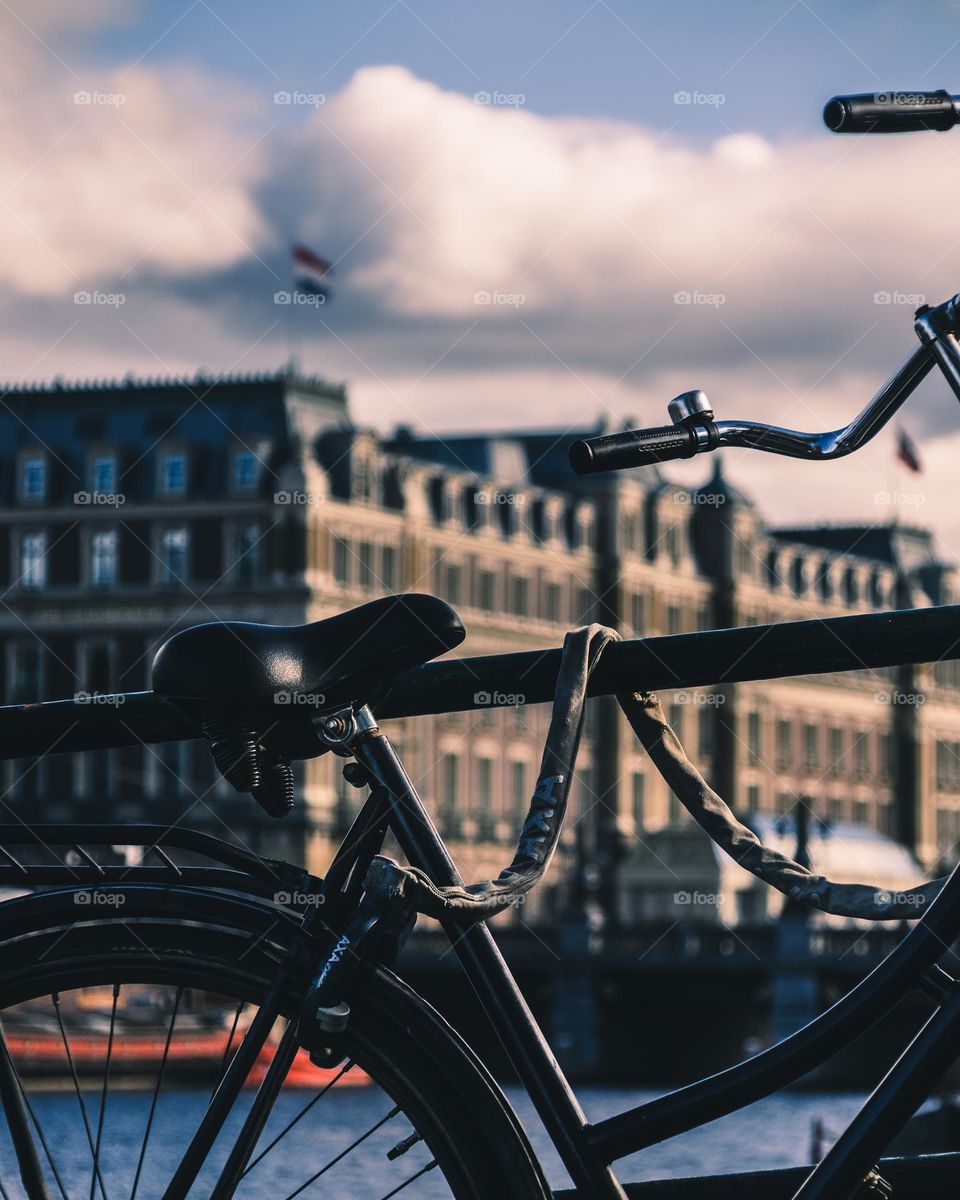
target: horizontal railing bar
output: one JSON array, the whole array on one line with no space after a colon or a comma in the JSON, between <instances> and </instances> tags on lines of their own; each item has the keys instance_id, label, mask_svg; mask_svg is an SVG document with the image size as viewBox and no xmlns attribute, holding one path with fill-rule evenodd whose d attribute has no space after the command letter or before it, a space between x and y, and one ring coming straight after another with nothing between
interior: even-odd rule
<instances>
[{"instance_id":1,"label":"horizontal railing bar","mask_svg":"<svg viewBox=\"0 0 960 1200\"><path fill-rule=\"evenodd\" d=\"M609 645L590 679L590 696L637 690L665 690L886 667L960 658L960 606L941 606L628 640ZM66 700L0 707L0 760L58 753L199 738L199 724L185 712L150 692L136 692L82 701ZM402 672L376 711L383 718L414 716L547 701L552 699L561 651L556 649L442 660Z\"/></svg>"}]
</instances>

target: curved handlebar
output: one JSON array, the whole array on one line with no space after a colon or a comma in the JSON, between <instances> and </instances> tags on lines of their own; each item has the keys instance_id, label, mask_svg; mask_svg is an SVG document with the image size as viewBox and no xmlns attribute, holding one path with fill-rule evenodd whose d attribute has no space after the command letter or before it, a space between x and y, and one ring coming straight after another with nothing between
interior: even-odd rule
<instances>
[{"instance_id":1,"label":"curved handlebar","mask_svg":"<svg viewBox=\"0 0 960 1200\"><path fill-rule=\"evenodd\" d=\"M848 426L821 433L807 433L750 421L715 421L712 408L702 392L687 392L670 403L673 426L626 431L573 442L568 457L575 472L582 475L601 471L623 469L689 457L724 446L754 449L791 457L819 461L841 458L861 448L880 431L935 365L940 367L959 400L960 394L960 294L933 309L926 305L917 312L915 328L921 343Z\"/></svg>"}]
</instances>

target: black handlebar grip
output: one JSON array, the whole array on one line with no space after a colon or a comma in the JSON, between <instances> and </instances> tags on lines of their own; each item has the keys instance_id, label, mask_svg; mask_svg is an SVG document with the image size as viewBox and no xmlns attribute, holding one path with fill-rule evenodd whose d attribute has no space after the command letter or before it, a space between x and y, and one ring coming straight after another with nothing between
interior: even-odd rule
<instances>
[{"instance_id":1,"label":"black handlebar grip","mask_svg":"<svg viewBox=\"0 0 960 1200\"><path fill-rule=\"evenodd\" d=\"M627 431L574 442L569 449L569 461L574 471L580 475L609 470L627 469L643 465L654 465L665 461L692 457L697 453L698 441L696 430L688 425L673 424L666 426Z\"/></svg>"},{"instance_id":2,"label":"black handlebar grip","mask_svg":"<svg viewBox=\"0 0 960 1200\"><path fill-rule=\"evenodd\" d=\"M888 133L930 130L943 131L950 129L958 122L958 114L952 96L944 90L930 92L909 91L868 93L833 97L826 105L823 112L824 123L835 133Z\"/></svg>"}]
</instances>

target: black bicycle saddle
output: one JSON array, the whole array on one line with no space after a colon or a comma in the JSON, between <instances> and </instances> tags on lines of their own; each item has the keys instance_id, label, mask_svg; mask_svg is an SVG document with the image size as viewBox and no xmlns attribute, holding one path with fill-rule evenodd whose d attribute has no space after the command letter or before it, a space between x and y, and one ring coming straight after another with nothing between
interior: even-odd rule
<instances>
[{"instance_id":1,"label":"black bicycle saddle","mask_svg":"<svg viewBox=\"0 0 960 1200\"><path fill-rule=\"evenodd\" d=\"M448 604L430 595L411 593L382 598L322 620L297 626L280 626L234 621L209 623L182 630L161 645L152 665L152 688L158 695L173 700L205 702L245 711L271 708L276 716L282 715L282 706L323 708L351 703L364 703L390 683L399 671L425 662L459 645L466 635L461 619Z\"/></svg>"}]
</instances>

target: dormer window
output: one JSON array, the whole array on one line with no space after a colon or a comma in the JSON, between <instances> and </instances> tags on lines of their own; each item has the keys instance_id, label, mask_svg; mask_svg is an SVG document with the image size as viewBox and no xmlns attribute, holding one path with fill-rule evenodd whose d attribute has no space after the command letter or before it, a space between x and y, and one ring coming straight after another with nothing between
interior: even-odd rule
<instances>
[{"instance_id":1,"label":"dormer window","mask_svg":"<svg viewBox=\"0 0 960 1200\"><path fill-rule=\"evenodd\" d=\"M113 495L116 491L117 480L116 459L113 454L96 454L91 461L91 491L97 495Z\"/></svg>"},{"instance_id":2,"label":"dormer window","mask_svg":"<svg viewBox=\"0 0 960 1200\"><path fill-rule=\"evenodd\" d=\"M167 451L162 454L160 462L160 490L165 495L176 496L185 495L187 488L187 458L185 453L181 451Z\"/></svg>"},{"instance_id":3,"label":"dormer window","mask_svg":"<svg viewBox=\"0 0 960 1200\"><path fill-rule=\"evenodd\" d=\"M23 500L35 503L43 502L46 498L47 492L47 463L45 457L39 454L30 454L23 458L21 468L21 496Z\"/></svg>"},{"instance_id":4,"label":"dormer window","mask_svg":"<svg viewBox=\"0 0 960 1200\"><path fill-rule=\"evenodd\" d=\"M255 490L258 482L259 462L256 454L252 450L242 449L235 453L233 463L233 483L235 491L248 492Z\"/></svg>"}]
</instances>

